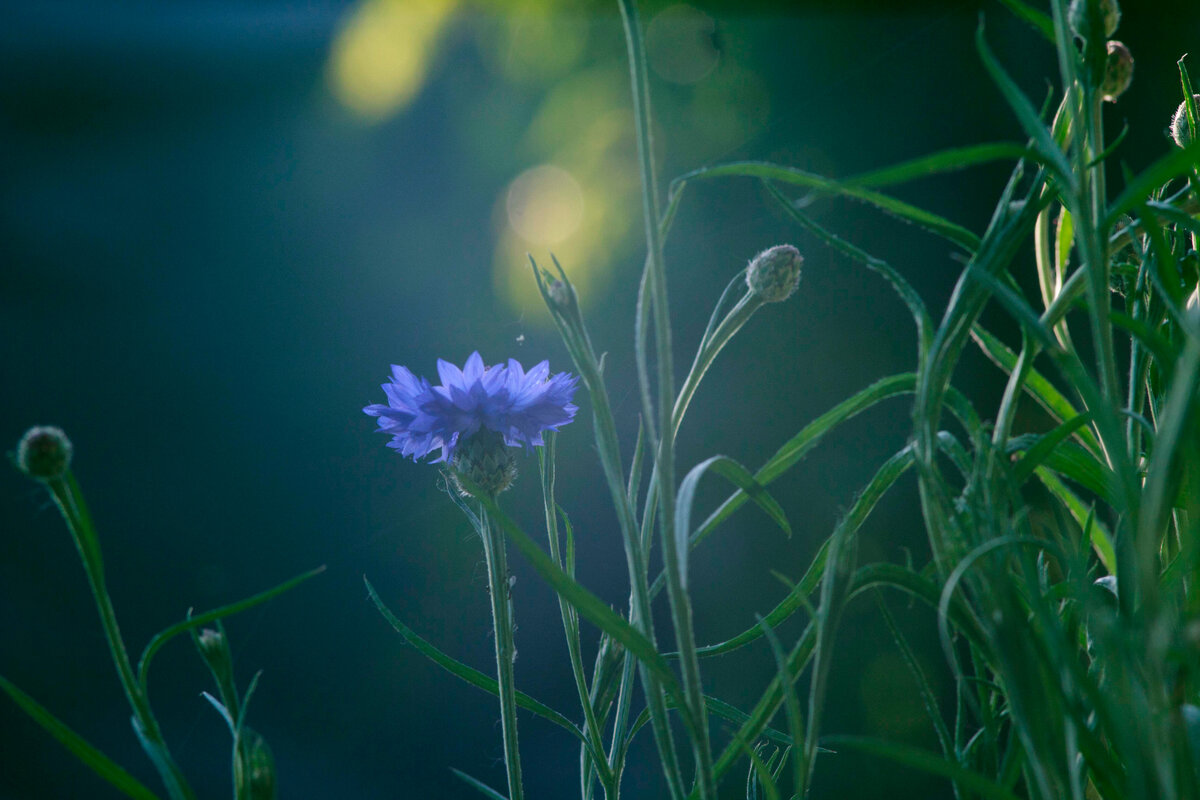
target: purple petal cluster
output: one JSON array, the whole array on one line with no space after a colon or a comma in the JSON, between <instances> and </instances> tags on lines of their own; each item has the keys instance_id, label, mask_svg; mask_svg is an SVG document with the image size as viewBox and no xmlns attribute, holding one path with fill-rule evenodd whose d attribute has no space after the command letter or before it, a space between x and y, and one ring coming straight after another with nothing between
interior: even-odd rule
<instances>
[{"instance_id":1,"label":"purple petal cluster","mask_svg":"<svg viewBox=\"0 0 1200 800\"><path fill-rule=\"evenodd\" d=\"M450 461L459 442L483 429L500 434L508 446L531 446L544 444L542 433L571 422L578 409L571 401L579 378L564 372L550 376L548 361L543 361L526 372L520 363L512 359L505 364L485 366L479 352L474 352L461 369L439 358L437 366L441 384L436 386L402 366L393 365L391 382L381 385L387 397L387 405L375 404L363 408L366 414L377 417L379 430L393 436L388 446L416 460L441 447L441 454L434 462Z\"/></svg>"}]
</instances>

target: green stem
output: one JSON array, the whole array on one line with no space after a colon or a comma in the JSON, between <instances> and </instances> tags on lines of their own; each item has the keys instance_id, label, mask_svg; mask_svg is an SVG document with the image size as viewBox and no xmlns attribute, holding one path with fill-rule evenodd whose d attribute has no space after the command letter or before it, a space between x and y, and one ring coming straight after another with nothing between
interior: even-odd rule
<instances>
[{"instance_id":1,"label":"green stem","mask_svg":"<svg viewBox=\"0 0 1200 800\"><path fill-rule=\"evenodd\" d=\"M513 624L511 594L503 535L491 526L485 509L481 505L479 512L492 608L503 743L509 790L509 800L523 800L521 770L518 745L514 669L516 653L513 637Z\"/></svg>"},{"instance_id":2,"label":"green stem","mask_svg":"<svg viewBox=\"0 0 1200 800\"><path fill-rule=\"evenodd\" d=\"M660 214L650 129L651 119L647 62L635 0L619 0L627 41L642 187L643 213L651 268L649 272L655 331L655 347L658 365L658 412L660 437L656 461L659 474L659 516L671 611L681 661L686 702L685 719L691 718L690 729L701 799L710 800L716 797L706 713L694 638L690 600L685 588L673 531L675 493L673 439L674 381L668 299L661 233L659 225Z\"/></svg>"},{"instance_id":3,"label":"green stem","mask_svg":"<svg viewBox=\"0 0 1200 800\"><path fill-rule=\"evenodd\" d=\"M134 715L135 726L147 746L147 754L158 769L172 800L194 800L194 795L181 772L170 755L146 696L137 680L118 626L115 612L107 589L99 541L75 477L69 472L65 477L49 482L47 486L65 521L80 555L117 673Z\"/></svg>"},{"instance_id":4,"label":"green stem","mask_svg":"<svg viewBox=\"0 0 1200 800\"><path fill-rule=\"evenodd\" d=\"M571 667L585 720L585 731L596 753L604 753L601 728L597 721L591 700L581 652L578 615L575 609L559 594L558 600ZM564 565L561 556L554 496L555 478L555 436L552 432L547 437L546 445L539 453L546 524L551 556L565 570L574 577L571 565ZM613 774L607 762L595 762L594 767L608 799L615 800L616 796L612 790ZM581 767L582 793L586 798L590 793L587 764L583 763Z\"/></svg>"}]
</instances>

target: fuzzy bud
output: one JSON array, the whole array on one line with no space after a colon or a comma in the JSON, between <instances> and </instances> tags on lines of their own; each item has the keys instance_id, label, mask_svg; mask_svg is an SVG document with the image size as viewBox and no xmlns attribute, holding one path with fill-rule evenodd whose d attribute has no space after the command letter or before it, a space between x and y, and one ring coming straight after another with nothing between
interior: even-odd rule
<instances>
[{"instance_id":1,"label":"fuzzy bud","mask_svg":"<svg viewBox=\"0 0 1200 800\"><path fill-rule=\"evenodd\" d=\"M1121 16L1121 12L1116 0L1072 0L1068 9L1068 23L1072 31L1083 39L1089 40L1111 37L1117 30ZM1091 22L1095 18L1101 23L1102 30L1095 32L1094 37Z\"/></svg>"},{"instance_id":2,"label":"fuzzy bud","mask_svg":"<svg viewBox=\"0 0 1200 800\"><path fill-rule=\"evenodd\" d=\"M48 482L60 479L66 474L72 458L73 446L62 429L52 426L34 426L27 431L18 444L15 460L18 467L30 477L40 481Z\"/></svg>"},{"instance_id":3,"label":"fuzzy bud","mask_svg":"<svg viewBox=\"0 0 1200 800\"><path fill-rule=\"evenodd\" d=\"M1195 139L1194 132L1188 119L1186 102L1181 102L1171 121L1170 130L1171 137L1177 146L1184 148L1190 145ZM1200 109L1200 94L1194 94L1193 99L1198 109Z\"/></svg>"},{"instance_id":4,"label":"fuzzy bud","mask_svg":"<svg viewBox=\"0 0 1200 800\"><path fill-rule=\"evenodd\" d=\"M1128 89L1133 77L1134 61L1130 52L1124 44L1115 40L1109 40L1107 44L1107 57L1104 76L1100 89L1102 97L1105 101L1113 102Z\"/></svg>"},{"instance_id":5,"label":"fuzzy bud","mask_svg":"<svg viewBox=\"0 0 1200 800\"><path fill-rule=\"evenodd\" d=\"M458 474L463 475L489 497L494 497L509 488L518 476L513 448L507 446L500 435L487 429L482 429L457 443L452 462L454 484L462 496L470 496L470 492L456 479Z\"/></svg>"},{"instance_id":6,"label":"fuzzy bud","mask_svg":"<svg viewBox=\"0 0 1200 800\"><path fill-rule=\"evenodd\" d=\"M197 635L195 641L198 650L219 682L227 679L232 680L233 671L231 654L226 637L222 631L210 628L204 628Z\"/></svg>"},{"instance_id":7,"label":"fuzzy bud","mask_svg":"<svg viewBox=\"0 0 1200 800\"><path fill-rule=\"evenodd\" d=\"M761 252L752 259L749 265L746 277L746 282L749 290L765 302L781 302L790 297L796 290L799 284L804 259L796 248L790 245L777 245Z\"/></svg>"}]
</instances>

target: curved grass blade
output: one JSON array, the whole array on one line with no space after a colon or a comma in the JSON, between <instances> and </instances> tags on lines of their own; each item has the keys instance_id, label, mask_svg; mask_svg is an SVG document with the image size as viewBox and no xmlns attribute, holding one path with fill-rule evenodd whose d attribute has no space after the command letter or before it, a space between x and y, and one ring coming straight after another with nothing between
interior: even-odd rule
<instances>
[{"instance_id":1,"label":"curved grass blade","mask_svg":"<svg viewBox=\"0 0 1200 800\"><path fill-rule=\"evenodd\" d=\"M1033 471L1040 481L1063 505L1091 540L1092 547L1109 575L1116 575L1117 560L1111 535L1101 521L1095 517L1092 508L1088 506L1049 469L1039 466Z\"/></svg>"},{"instance_id":2,"label":"curved grass blade","mask_svg":"<svg viewBox=\"0 0 1200 800\"><path fill-rule=\"evenodd\" d=\"M154 636L146 646L141 655L138 666L138 678L143 690L147 689L150 662L159 649L174 637L198 627L252 608L284 593L307 580L321 573L326 569L325 564L290 579L270 589L240 601L189 618L165 629Z\"/></svg>"},{"instance_id":3,"label":"curved grass blade","mask_svg":"<svg viewBox=\"0 0 1200 800\"><path fill-rule=\"evenodd\" d=\"M954 751L953 740L942 716L941 710L926 674L907 639L900 630L891 612L883 598L881 592L876 591L875 596L880 613L896 644L900 654L915 682L924 707L933 727L944 757L949 758ZM955 797L960 797L957 785L955 789Z\"/></svg>"},{"instance_id":4,"label":"curved grass blade","mask_svg":"<svg viewBox=\"0 0 1200 800\"><path fill-rule=\"evenodd\" d=\"M841 181L842 186L878 187L902 183L946 172L958 170L998 160L1019 160L1033 155L1030 149L1018 143L1008 142L995 142L950 149L919 157L899 164L850 177Z\"/></svg>"},{"instance_id":5,"label":"curved grass blade","mask_svg":"<svg viewBox=\"0 0 1200 800\"><path fill-rule=\"evenodd\" d=\"M916 384L915 373L903 373L882 379L839 404L807 425L780 448L754 475L755 479L764 486L772 482L797 463L834 428L884 399L901 394L912 393ZM748 495L740 489L724 501L694 533L691 546L695 546L746 502ZM661 582L660 578L655 581L655 587Z\"/></svg>"},{"instance_id":6,"label":"curved grass blade","mask_svg":"<svg viewBox=\"0 0 1200 800\"><path fill-rule=\"evenodd\" d=\"M494 696L498 696L498 684L496 680L482 672L466 665L447 655L409 628L385 605L368 579L363 577L370 598L387 622L411 645L427 658L462 680ZM575 724L560 713L523 692L516 691L516 701L518 706L538 715L570 732L591 750L588 740Z\"/></svg>"},{"instance_id":7,"label":"curved grass blade","mask_svg":"<svg viewBox=\"0 0 1200 800\"><path fill-rule=\"evenodd\" d=\"M139 800L159 800L158 796L96 748L73 731L39 703L5 678L0 675L0 688L24 711L48 733L100 777L129 797Z\"/></svg>"},{"instance_id":8,"label":"curved grass blade","mask_svg":"<svg viewBox=\"0 0 1200 800\"><path fill-rule=\"evenodd\" d=\"M854 245L830 233L801 211L769 181L763 181L771 196L792 219L829 246L881 275L889 282L908 308L917 327L921 348L927 347L932 323L925 305L920 296L900 273L883 260L871 255Z\"/></svg>"},{"instance_id":9,"label":"curved grass blade","mask_svg":"<svg viewBox=\"0 0 1200 800\"><path fill-rule=\"evenodd\" d=\"M696 649L698 654L708 656L719 655L739 648L762 637L762 625L776 628L798 610L808 605L810 595L815 591L824 575L830 540L828 538L820 547L802 578L779 604L762 618L762 622L723 642ZM884 463L861 493L838 527L853 533L863 524L879 500L913 463L912 447L908 445Z\"/></svg>"},{"instance_id":10,"label":"curved grass blade","mask_svg":"<svg viewBox=\"0 0 1200 800\"><path fill-rule=\"evenodd\" d=\"M884 758L927 773L947 778L963 789L989 800L1020 800L1017 796L983 775L923 749L868 737L840 735L825 737L824 742L830 746L850 749Z\"/></svg>"},{"instance_id":11,"label":"curved grass blade","mask_svg":"<svg viewBox=\"0 0 1200 800\"><path fill-rule=\"evenodd\" d=\"M688 573L688 555L690 550L691 512L699 482L705 473L710 470L727 479L750 497L785 533L790 538L792 534L792 529L781 506L744 466L730 457L719 455L705 460L691 469L680 484L676 501L675 532L682 583L686 589Z\"/></svg>"},{"instance_id":12,"label":"curved grass blade","mask_svg":"<svg viewBox=\"0 0 1200 800\"><path fill-rule=\"evenodd\" d=\"M1186 174L1200 163L1200 138L1186 148L1176 149L1158 160L1135 177L1112 203L1104 220L1103 229L1107 230L1112 228L1122 214L1126 214L1147 201L1154 192L1170 180Z\"/></svg>"},{"instance_id":13,"label":"curved grass blade","mask_svg":"<svg viewBox=\"0 0 1200 800\"><path fill-rule=\"evenodd\" d=\"M870 189L851 185L794 168L766 162L744 161L702 168L681 176L677 181L685 181L733 176L753 177L801 186L826 194L837 195L866 202L899 219L915 224L952 242L973 253L980 245L980 238L969 230L938 215Z\"/></svg>"},{"instance_id":14,"label":"curved grass blade","mask_svg":"<svg viewBox=\"0 0 1200 800\"><path fill-rule=\"evenodd\" d=\"M1043 12L1033 8L1020 0L998 0L1005 6L1017 17L1030 25L1051 43L1055 43L1055 37L1053 23L1050 17Z\"/></svg>"},{"instance_id":15,"label":"curved grass blade","mask_svg":"<svg viewBox=\"0 0 1200 800\"><path fill-rule=\"evenodd\" d=\"M1060 444L1091 420L1091 412L1078 415L1039 437L1034 445L1027 450L1025 454L1013 469L1013 476L1018 486L1024 483L1032 474L1035 468L1042 464Z\"/></svg>"},{"instance_id":16,"label":"curved grass blade","mask_svg":"<svg viewBox=\"0 0 1200 800\"><path fill-rule=\"evenodd\" d=\"M1011 108L1034 145L1035 151L1041 162L1051 170L1063 183L1064 187L1074 187L1075 180L1066 156L1033 106L1003 69L992 53L986 42L982 22L976 32L976 46L985 68Z\"/></svg>"},{"instance_id":17,"label":"curved grass blade","mask_svg":"<svg viewBox=\"0 0 1200 800\"><path fill-rule=\"evenodd\" d=\"M771 628L759 616L758 623L769 645L776 664L777 676L784 690L784 703L789 732L794 750L800 753L806 750L804 743L805 739L804 724L799 702L791 676L787 669L786 659L778 639ZM804 796L808 782L807 767L807 759L798 756L792 759L793 773L793 794L800 797Z\"/></svg>"},{"instance_id":18,"label":"curved grass blade","mask_svg":"<svg viewBox=\"0 0 1200 800\"><path fill-rule=\"evenodd\" d=\"M680 689L678 681L665 659L648 639L591 592L565 573L492 499L485 496L462 474L459 479L468 490L472 490L489 514L501 527L515 546L530 563L546 583L590 621L623 645L651 671L673 698L680 699Z\"/></svg>"},{"instance_id":19,"label":"curved grass blade","mask_svg":"<svg viewBox=\"0 0 1200 800\"><path fill-rule=\"evenodd\" d=\"M477 790L483 795L494 800L509 800L506 796L471 776L455 768L451 768L451 772L467 784Z\"/></svg>"},{"instance_id":20,"label":"curved grass blade","mask_svg":"<svg viewBox=\"0 0 1200 800\"><path fill-rule=\"evenodd\" d=\"M1051 383L1034 368L1030 368L1022 388L1059 423L1076 418L1080 413L1065 396L1060 393ZM989 359L1007 374L1011 374L1017 363L1017 355L1000 340L977 323L971 327L971 337ZM1074 433L1092 453L1100 452L1099 444L1090 429L1084 428Z\"/></svg>"}]
</instances>

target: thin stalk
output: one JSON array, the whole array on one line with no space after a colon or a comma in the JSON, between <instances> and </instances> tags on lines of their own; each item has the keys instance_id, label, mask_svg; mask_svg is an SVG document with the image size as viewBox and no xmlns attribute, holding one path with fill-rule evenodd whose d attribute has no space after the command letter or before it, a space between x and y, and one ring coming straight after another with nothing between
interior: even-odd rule
<instances>
[{"instance_id":1,"label":"thin stalk","mask_svg":"<svg viewBox=\"0 0 1200 800\"><path fill-rule=\"evenodd\" d=\"M597 450L620 526L630 583L630 623L652 643L656 645L650 601L647 571L639 542L637 521L623 473L618 438L609 400L596 357L577 307L573 305L574 314L569 316L551 302L543 277L534 264L535 279L552 312L555 321L591 398ZM651 723L670 797L683 797L682 781L668 718L664 690L656 676L639 662L639 670L651 719ZM614 730L614 741L625 734L619 727ZM566 284L566 277L559 266L560 274ZM622 681L627 681L628 669Z\"/></svg>"},{"instance_id":2,"label":"thin stalk","mask_svg":"<svg viewBox=\"0 0 1200 800\"><path fill-rule=\"evenodd\" d=\"M503 534L492 527L486 511L481 504L478 513L481 526L492 611L503 744L510 800L523 800L523 793L518 743L514 670L516 651L514 643L511 593Z\"/></svg>"},{"instance_id":3,"label":"thin stalk","mask_svg":"<svg viewBox=\"0 0 1200 800\"><path fill-rule=\"evenodd\" d=\"M675 498L673 437L672 433L674 382L669 310L661 231L659 227L660 214L650 129L651 119L647 62L635 0L619 0L627 41L642 187L643 211L650 263L650 285L653 305L658 376L658 404L660 437L656 462L659 474L659 516L671 611L682 668L685 696L688 706L684 718L691 717L690 729L701 799L715 800L716 792L704 699L694 638L690 599L685 588L674 533L674 508Z\"/></svg>"},{"instance_id":4,"label":"thin stalk","mask_svg":"<svg viewBox=\"0 0 1200 800\"><path fill-rule=\"evenodd\" d=\"M49 482L47 486L65 521L82 560L111 655L123 689L134 715L135 726L146 743L155 749L147 753L158 770L172 800L194 800L194 794L169 752L146 695L137 679L118 625L115 612L107 588L98 538L74 475L68 473L65 477Z\"/></svg>"},{"instance_id":5,"label":"thin stalk","mask_svg":"<svg viewBox=\"0 0 1200 800\"><path fill-rule=\"evenodd\" d=\"M716 357L727 343L746 323L764 303L758 295L748 291L729 312L709 337L704 340L698 350L691 368L675 401L672 412L672 436L677 435L682 420L699 384Z\"/></svg>"},{"instance_id":6,"label":"thin stalk","mask_svg":"<svg viewBox=\"0 0 1200 800\"><path fill-rule=\"evenodd\" d=\"M595 717L581 653L578 613L562 596L557 595L571 667L585 720L585 732L592 744L593 750L598 753L604 753L601 729ZM544 448L539 453L546 524L551 556L562 567L554 493L555 481L555 434L549 434ZM607 763L596 763L594 767L609 800L615 800L612 782L612 772ZM581 779L585 782L582 793L586 797L589 793L586 765L581 765Z\"/></svg>"}]
</instances>

